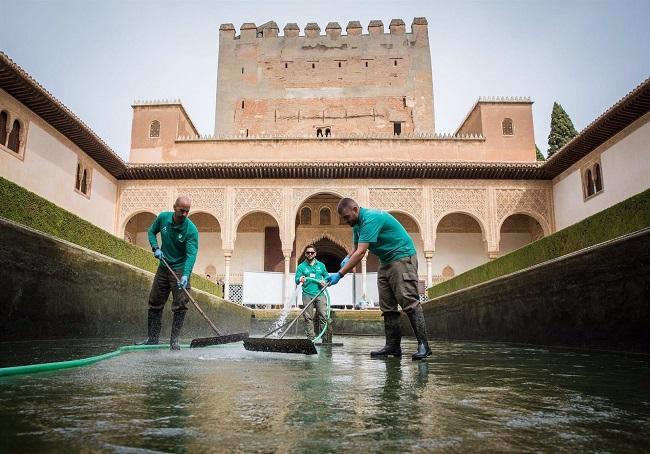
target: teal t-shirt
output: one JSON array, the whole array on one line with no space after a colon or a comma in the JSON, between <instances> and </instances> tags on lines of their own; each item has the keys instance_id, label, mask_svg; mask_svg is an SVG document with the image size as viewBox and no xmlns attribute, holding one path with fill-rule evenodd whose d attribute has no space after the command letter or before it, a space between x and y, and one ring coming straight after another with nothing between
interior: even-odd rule
<instances>
[{"instance_id":1,"label":"teal t-shirt","mask_svg":"<svg viewBox=\"0 0 650 454\"><path fill-rule=\"evenodd\" d=\"M173 270L183 270L183 275L190 276L195 263L198 250L198 230L194 224L190 219L186 218L184 222L176 225L173 221L173 212L161 212L148 229L148 238L152 249L159 248L156 234L160 233L162 242L161 249L168 263ZM164 267L161 261L160 267Z\"/></svg>"},{"instance_id":2,"label":"teal t-shirt","mask_svg":"<svg viewBox=\"0 0 650 454\"><path fill-rule=\"evenodd\" d=\"M319 280L324 280L328 277L328 273L324 264L316 259L315 258L313 266L306 260L299 264L296 270L295 279L295 283L298 284L302 276ZM317 295L321 288L318 283L306 279L303 285L303 293L307 295L313 296Z\"/></svg>"},{"instance_id":3,"label":"teal t-shirt","mask_svg":"<svg viewBox=\"0 0 650 454\"><path fill-rule=\"evenodd\" d=\"M380 262L384 264L392 262L401 258L410 256L416 253L413 241L403 226L389 212L374 209L360 208L358 222L353 227L353 244L369 243L369 250L379 258Z\"/></svg>"}]
</instances>

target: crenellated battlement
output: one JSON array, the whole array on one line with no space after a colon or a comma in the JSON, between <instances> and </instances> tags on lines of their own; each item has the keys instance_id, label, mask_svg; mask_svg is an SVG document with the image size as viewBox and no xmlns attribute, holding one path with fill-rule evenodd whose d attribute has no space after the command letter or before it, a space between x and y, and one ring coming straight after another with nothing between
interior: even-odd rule
<instances>
[{"instance_id":1,"label":"crenellated battlement","mask_svg":"<svg viewBox=\"0 0 650 454\"><path fill-rule=\"evenodd\" d=\"M360 21L349 21L345 30L346 34L342 34L342 28L338 22L329 22L325 28L325 34L321 33L321 26L317 23L307 23L301 35L299 26L295 23L287 23L283 29L283 34L279 34L279 28L276 22L270 21L258 26L254 23L243 23L239 29L239 34L232 23L222 23L219 29L221 37L235 39L272 38L298 38L307 39L326 38L335 39L360 36L379 36L390 35L401 36L407 34L405 22L401 19L392 19L388 27L388 33L385 32L383 20L371 20L367 27L367 33L363 34L363 29ZM418 35L427 33L428 21L423 17L417 17L412 20L410 34Z\"/></svg>"}]
</instances>

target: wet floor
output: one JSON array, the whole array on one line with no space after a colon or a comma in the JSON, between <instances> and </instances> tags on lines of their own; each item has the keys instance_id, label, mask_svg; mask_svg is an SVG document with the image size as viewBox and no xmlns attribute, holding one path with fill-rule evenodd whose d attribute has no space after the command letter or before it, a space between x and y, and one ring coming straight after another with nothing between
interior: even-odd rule
<instances>
[{"instance_id":1,"label":"wet floor","mask_svg":"<svg viewBox=\"0 0 650 454\"><path fill-rule=\"evenodd\" d=\"M337 337L346 345L309 356L248 352L239 344L174 353L167 351L142 351L129 353L86 367L36 375L0 378L0 451L5 452L278 452L457 452L480 451L521 452L640 452L647 449L650 430L650 357L493 344L441 342L433 345L434 355L426 362L412 362L409 358L371 361L366 352L382 343L381 337ZM27 363L31 357L66 359L104 352L127 340L1 344L0 365ZM412 351L415 343L406 340L405 351Z\"/></svg>"}]
</instances>

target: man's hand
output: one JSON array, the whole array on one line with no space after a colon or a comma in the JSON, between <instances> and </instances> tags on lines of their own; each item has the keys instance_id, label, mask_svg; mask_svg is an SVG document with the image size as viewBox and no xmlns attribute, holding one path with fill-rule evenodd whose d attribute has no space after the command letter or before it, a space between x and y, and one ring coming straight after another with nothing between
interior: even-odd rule
<instances>
[{"instance_id":1,"label":"man's hand","mask_svg":"<svg viewBox=\"0 0 650 454\"><path fill-rule=\"evenodd\" d=\"M320 282L319 280L319 284L322 288L323 287L327 286L327 282L325 280L321 280Z\"/></svg>"},{"instance_id":2,"label":"man's hand","mask_svg":"<svg viewBox=\"0 0 650 454\"><path fill-rule=\"evenodd\" d=\"M347 256L341 261L340 266L341 270L349 261L350 259L350 256Z\"/></svg>"},{"instance_id":3,"label":"man's hand","mask_svg":"<svg viewBox=\"0 0 650 454\"><path fill-rule=\"evenodd\" d=\"M326 283L331 286L335 285L339 282L342 277L338 272L336 273L330 273L328 277L326 279Z\"/></svg>"},{"instance_id":4,"label":"man's hand","mask_svg":"<svg viewBox=\"0 0 650 454\"><path fill-rule=\"evenodd\" d=\"M165 257L162 250L159 248L158 248L153 252L155 257L155 258L160 260L165 259Z\"/></svg>"},{"instance_id":5,"label":"man's hand","mask_svg":"<svg viewBox=\"0 0 650 454\"><path fill-rule=\"evenodd\" d=\"M305 276L302 276L299 281L300 283L304 283L306 279Z\"/></svg>"},{"instance_id":6,"label":"man's hand","mask_svg":"<svg viewBox=\"0 0 650 454\"><path fill-rule=\"evenodd\" d=\"M178 287L179 289L183 289L187 287L188 281L188 276L184 275L183 275L179 281L178 283Z\"/></svg>"}]
</instances>

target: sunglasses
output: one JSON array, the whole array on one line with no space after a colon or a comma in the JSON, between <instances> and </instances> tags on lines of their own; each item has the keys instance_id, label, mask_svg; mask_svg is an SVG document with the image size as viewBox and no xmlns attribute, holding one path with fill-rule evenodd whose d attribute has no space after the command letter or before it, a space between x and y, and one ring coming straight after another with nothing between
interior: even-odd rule
<instances>
[{"instance_id":1,"label":"sunglasses","mask_svg":"<svg viewBox=\"0 0 650 454\"><path fill-rule=\"evenodd\" d=\"M308 255L312 255L316 253L316 251L306 251L305 254Z\"/></svg>"}]
</instances>

